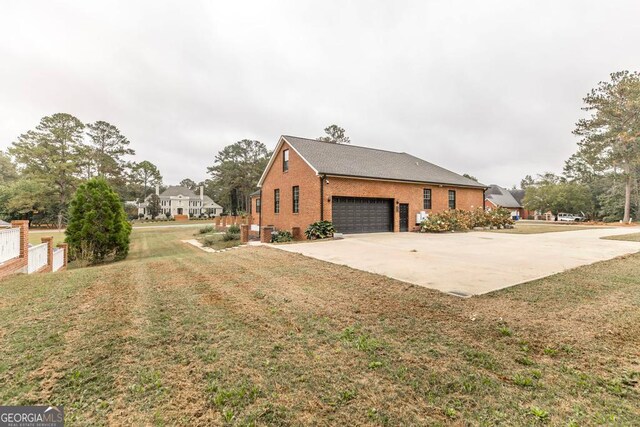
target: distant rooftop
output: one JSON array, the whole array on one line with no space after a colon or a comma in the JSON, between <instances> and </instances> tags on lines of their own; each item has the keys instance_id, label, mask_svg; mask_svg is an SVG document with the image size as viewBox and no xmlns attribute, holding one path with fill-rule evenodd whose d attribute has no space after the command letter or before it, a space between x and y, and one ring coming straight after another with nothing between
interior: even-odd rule
<instances>
[{"instance_id":1,"label":"distant rooftop","mask_svg":"<svg viewBox=\"0 0 640 427\"><path fill-rule=\"evenodd\" d=\"M165 197L173 197L181 195L185 197L196 198L200 197L193 192L193 191L186 187L182 186L170 186L159 195Z\"/></svg>"},{"instance_id":2,"label":"distant rooftop","mask_svg":"<svg viewBox=\"0 0 640 427\"><path fill-rule=\"evenodd\" d=\"M485 197L497 206L507 208L521 208L522 204L515 198L509 190L503 188L496 185L491 185L485 193Z\"/></svg>"}]
</instances>

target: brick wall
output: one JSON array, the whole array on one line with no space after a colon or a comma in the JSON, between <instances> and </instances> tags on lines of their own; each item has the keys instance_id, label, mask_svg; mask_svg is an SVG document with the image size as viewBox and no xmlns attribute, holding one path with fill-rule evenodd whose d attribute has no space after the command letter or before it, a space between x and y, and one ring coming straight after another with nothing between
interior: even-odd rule
<instances>
[{"instance_id":1,"label":"brick wall","mask_svg":"<svg viewBox=\"0 0 640 427\"><path fill-rule=\"evenodd\" d=\"M285 142L278 153L272 166L265 178L262 188L261 213L262 219L262 226L272 225L277 229L290 230L294 227L301 227L304 231L310 223L320 220L320 179L302 158ZM300 201L298 214L293 213L293 208L292 186L299 186L299 197ZM280 189L280 214L274 213L274 189ZM289 165L287 173L283 171L283 154L284 149L289 149Z\"/></svg>"},{"instance_id":2,"label":"brick wall","mask_svg":"<svg viewBox=\"0 0 640 427\"><path fill-rule=\"evenodd\" d=\"M40 242L48 244L47 245L47 265L41 268L38 272L52 272L53 266L53 252L54 248L53 243L53 237L42 237Z\"/></svg>"},{"instance_id":3,"label":"brick wall","mask_svg":"<svg viewBox=\"0 0 640 427\"><path fill-rule=\"evenodd\" d=\"M290 230L295 226L305 230L310 223L320 220L320 195L321 183L320 179L304 160L285 142L276 155L275 160L263 183L261 207L262 226L273 226L277 229ZM325 220L332 220L331 196L369 197L394 199L394 232L399 230L398 203L409 203L409 229L416 228L415 223L416 214L424 210L428 213L448 210L448 190L456 190L456 208L468 210L483 206L484 195L482 189L420 184L405 183L335 177L328 176L323 188L323 207ZM426 187L432 190L432 209L428 210L423 209L423 191ZM292 186L299 186L299 213L293 213L293 195ZM280 213L274 213L274 189L280 189ZM289 149L289 171L283 172L283 152ZM252 212L255 212L255 198L252 198Z\"/></svg>"},{"instance_id":4,"label":"brick wall","mask_svg":"<svg viewBox=\"0 0 640 427\"><path fill-rule=\"evenodd\" d=\"M324 185L324 216L325 220L331 220L332 208L330 200L332 196L349 196L356 197L389 198L394 199L394 231L399 231L399 221L398 204L409 204L409 230L417 228L415 223L416 215L423 210L428 213L439 212L449 209L448 204L449 189L456 191L456 209L469 210L483 206L483 189L476 189L434 185L390 182L348 178L328 177L329 183ZM431 189L432 209L423 209L423 189Z\"/></svg>"},{"instance_id":5,"label":"brick wall","mask_svg":"<svg viewBox=\"0 0 640 427\"><path fill-rule=\"evenodd\" d=\"M27 220L11 221L12 227L21 229L20 234L20 254L18 258L6 262L0 265L0 279L13 274L22 272L26 272L28 261L28 227L29 223Z\"/></svg>"},{"instance_id":6,"label":"brick wall","mask_svg":"<svg viewBox=\"0 0 640 427\"><path fill-rule=\"evenodd\" d=\"M28 229L29 222L25 220L12 221L12 227L18 227L21 229L20 236L20 256L17 258L4 263L0 267L0 279L16 273L27 273L29 249L29 227ZM41 238L41 242L47 244L47 264L39 269L36 273L43 273L52 272L53 268L53 237L47 236ZM56 245L64 250L64 261L63 266L60 270L66 269L68 262L68 246L65 242Z\"/></svg>"}]
</instances>

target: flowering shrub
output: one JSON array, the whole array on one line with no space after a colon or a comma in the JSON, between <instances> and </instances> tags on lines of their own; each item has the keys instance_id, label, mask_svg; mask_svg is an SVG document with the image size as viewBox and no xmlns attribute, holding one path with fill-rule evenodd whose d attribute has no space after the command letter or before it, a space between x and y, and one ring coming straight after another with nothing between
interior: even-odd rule
<instances>
[{"instance_id":1,"label":"flowering shrub","mask_svg":"<svg viewBox=\"0 0 640 427\"><path fill-rule=\"evenodd\" d=\"M497 227L504 227L513 224L509 211L500 208L492 211L485 211L482 207L472 211L458 210L450 210L432 214L422 221L420 231L425 232L467 231L477 227L486 227L490 226Z\"/></svg>"},{"instance_id":2,"label":"flowering shrub","mask_svg":"<svg viewBox=\"0 0 640 427\"><path fill-rule=\"evenodd\" d=\"M496 227L503 227L509 225L513 225L514 222L509 211L503 208L499 208L486 212L490 225Z\"/></svg>"}]
</instances>

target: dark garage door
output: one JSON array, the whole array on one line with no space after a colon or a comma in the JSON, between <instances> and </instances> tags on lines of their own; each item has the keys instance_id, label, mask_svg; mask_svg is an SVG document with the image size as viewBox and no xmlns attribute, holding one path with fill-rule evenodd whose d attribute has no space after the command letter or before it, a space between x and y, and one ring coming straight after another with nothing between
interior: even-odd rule
<instances>
[{"instance_id":1,"label":"dark garage door","mask_svg":"<svg viewBox=\"0 0 640 427\"><path fill-rule=\"evenodd\" d=\"M337 232L348 234L353 233L388 232L393 230L393 199L364 198L344 197L332 197L332 220Z\"/></svg>"}]
</instances>

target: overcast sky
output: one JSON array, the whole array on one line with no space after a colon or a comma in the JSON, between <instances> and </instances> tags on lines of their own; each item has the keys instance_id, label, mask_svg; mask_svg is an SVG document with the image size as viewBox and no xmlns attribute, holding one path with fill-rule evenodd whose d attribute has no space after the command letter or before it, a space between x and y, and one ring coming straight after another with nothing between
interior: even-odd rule
<instances>
[{"instance_id":1,"label":"overcast sky","mask_svg":"<svg viewBox=\"0 0 640 427\"><path fill-rule=\"evenodd\" d=\"M364 1L257 1L253 2L137 1L5 1L0 2L0 149L5 149L22 133L35 127L43 116L59 112L71 113L85 122L104 120L118 126L137 152L135 161L148 160L159 166L166 184L175 184L185 177L202 181L217 152L226 145L245 138L260 140L272 149L281 133L314 138L323 134L323 128L335 122L345 128L353 144L407 152L460 173L472 173L486 184L516 185L524 175L561 170L564 160L575 151L574 124L584 113L580 110L585 93L615 70L640 70L640 3L636 1Z\"/></svg>"}]
</instances>

